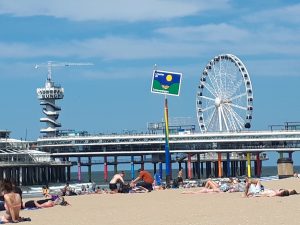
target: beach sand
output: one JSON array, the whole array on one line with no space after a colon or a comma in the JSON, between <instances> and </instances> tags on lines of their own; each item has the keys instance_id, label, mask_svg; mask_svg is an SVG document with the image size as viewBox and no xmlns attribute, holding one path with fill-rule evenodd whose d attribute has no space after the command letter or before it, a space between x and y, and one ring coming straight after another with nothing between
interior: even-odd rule
<instances>
[{"instance_id":1,"label":"beach sand","mask_svg":"<svg viewBox=\"0 0 300 225\"><path fill-rule=\"evenodd\" d=\"M56 206L52 208L33 210L23 210L20 216L30 217L33 221L21 224L40 225L100 225L98 224L109 225L199 225L235 225L239 224L244 225L262 225L266 224L279 225L296 225L300 224L300 195L296 195L287 197L260 197L244 198L241 193L222 193L200 194L181 194L181 192L188 190L195 190L197 189L173 189L140 194L94 194L68 197L66 198L71 204L71 206ZM294 178L290 178L281 180L262 182L266 188L272 188L277 189L282 188L295 189L300 193L300 179Z\"/></svg>"}]
</instances>

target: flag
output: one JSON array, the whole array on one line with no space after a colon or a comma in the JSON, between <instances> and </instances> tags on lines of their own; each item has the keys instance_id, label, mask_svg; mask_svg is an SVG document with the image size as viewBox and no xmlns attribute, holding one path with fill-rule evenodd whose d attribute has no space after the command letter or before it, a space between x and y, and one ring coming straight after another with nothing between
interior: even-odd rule
<instances>
[{"instance_id":1,"label":"flag","mask_svg":"<svg viewBox=\"0 0 300 225\"><path fill-rule=\"evenodd\" d=\"M165 71L154 70L153 74L151 92L154 93L165 94L179 96L180 92L181 81L182 73L178 73Z\"/></svg>"}]
</instances>

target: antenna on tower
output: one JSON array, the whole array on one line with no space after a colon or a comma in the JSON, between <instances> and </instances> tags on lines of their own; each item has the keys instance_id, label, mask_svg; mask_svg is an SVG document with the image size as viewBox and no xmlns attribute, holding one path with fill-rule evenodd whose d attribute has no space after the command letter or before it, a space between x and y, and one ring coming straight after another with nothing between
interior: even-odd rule
<instances>
[{"instance_id":1,"label":"antenna on tower","mask_svg":"<svg viewBox=\"0 0 300 225\"><path fill-rule=\"evenodd\" d=\"M54 63L54 61L48 61L47 64L37 64L35 65L35 69L37 69L41 67L47 67L48 71L47 80L50 81L51 81L52 77L52 67L61 67L78 66L91 66L95 64L91 63L74 63L68 62Z\"/></svg>"}]
</instances>

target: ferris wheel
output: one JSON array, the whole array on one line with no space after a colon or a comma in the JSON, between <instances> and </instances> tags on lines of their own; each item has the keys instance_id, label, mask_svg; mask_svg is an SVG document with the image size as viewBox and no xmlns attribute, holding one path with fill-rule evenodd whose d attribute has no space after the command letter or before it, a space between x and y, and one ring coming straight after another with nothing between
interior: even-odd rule
<instances>
[{"instance_id":1,"label":"ferris wheel","mask_svg":"<svg viewBox=\"0 0 300 225\"><path fill-rule=\"evenodd\" d=\"M245 66L239 58L231 54L223 54L215 57L207 64L201 76L196 99L197 117L201 132L206 132L210 131L215 132L224 131L226 132L239 131L245 128L249 129L251 126L253 107L253 91L250 77Z\"/></svg>"}]
</instances>

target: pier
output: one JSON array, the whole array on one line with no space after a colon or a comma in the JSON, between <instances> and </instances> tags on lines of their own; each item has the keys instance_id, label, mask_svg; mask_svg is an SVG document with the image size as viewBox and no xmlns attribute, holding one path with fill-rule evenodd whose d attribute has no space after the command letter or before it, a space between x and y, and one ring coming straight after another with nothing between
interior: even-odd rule
<instances>
[{"instance_id":1,"label":"pier","mask_svg":"<svg viewBox=\"0 0 300 225\"><path fill-rule=\"evenodd\" d=\"M172 168L183 167L186 172L186 178L190 179L199 178L233 176L239 176L260 177L262 168L263 161L268 159L266 153L275 151L279 153L279 159L289 159L291 162L293 151L300 151L300 132L296 130L285 130L273 131L263 131L241 132L226 133L222 132L210 133L170 134L170 151ZM53 137L45 137L37 140L37 148L41 151L50 153L51 157L60 159L62 161L69 161L71 157L78 159L72 163L78 168L78 181L80 181L81 166L87 166L90 174L92 165L98 165L107 174L108 165L114 165L114 171L118 172L118 164L127 163L130 167L132 172L130 177L134 177L135 168L143 168L146 164L152 164L153 171L162 174L163 165L165 161L164 156L164 134L131 134L109 135L91 135L82 133ZM92 157L100 157L102 160L94 161ZM109 178L104 177L105 181Z\"/></svg>"}]
</instances>

